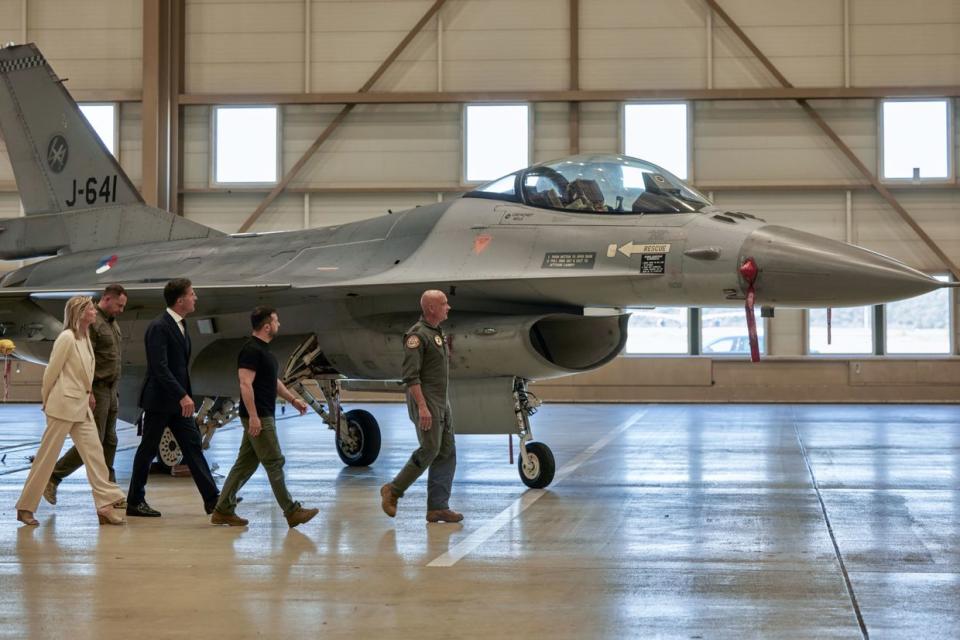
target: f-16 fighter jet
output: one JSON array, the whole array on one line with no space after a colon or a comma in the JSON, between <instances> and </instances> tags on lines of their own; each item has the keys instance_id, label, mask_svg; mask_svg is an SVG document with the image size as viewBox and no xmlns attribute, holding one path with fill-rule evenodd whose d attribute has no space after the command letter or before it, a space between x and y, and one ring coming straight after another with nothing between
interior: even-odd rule
<instances>
[{"instance_id":1,"label":"f-16 fighter jet","mask_svg":"<svg viewBox=\"0 0 960 640\"><path fill-rule=\"evenodd\" d=\"M29 45L0 49L0 123L26 216L0 221L0 259L48 258L8 273L0 283L0 334L16 342L16 357L43 364L60 329L64 299L78 292L95 293L114 281L127 288L121 418L132 420L145 367L143 333L149 320L163 308L162 287L172 277L190 277L199 296L198 312L187 320L193 341L192 378L201 426L210 430L234 417L237 405L236 355L248 332L249 309L260 303L278 308L285 332L271 347L285 365L282 380L307 400L335 433L336 450L347 465L373 464L381 448L378 421L368 411L341 409L340 388L399 388L404 330L416 320L418 296L428 288L446 292L453 309L445 326L451 354L451 403L458 433L515 433L520 436L518 467L522 481L532 487L547 487L555 472L551 449L532 440L531 416L539 402L526 390L529 381L589 371L614 359L625 345L628 315L621 310L634 306L725 306L745 308L751 322L753 306L829 307L874 304L920 295L946 285L894 259L857 247L766 222L753 214L725 211L659 166L620 154L575 156L532 166L477 188L457 199L344 225L287 232L228 235L185 218L146 205L37 48ZM176 463L176 443L169 437L161 446L161 458ZM606 315L585 314L587 308L608 308Z\"/></svg>"}]
</instances>

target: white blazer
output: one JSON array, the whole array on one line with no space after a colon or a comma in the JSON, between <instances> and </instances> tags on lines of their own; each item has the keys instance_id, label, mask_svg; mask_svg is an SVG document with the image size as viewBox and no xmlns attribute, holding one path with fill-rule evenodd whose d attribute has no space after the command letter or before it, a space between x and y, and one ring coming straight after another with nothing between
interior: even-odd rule
<instances>
[{"instance_id":1,"label":"white blazer","mask_svg":"<svg viewBox=\"0 0 960 640\"><path fill-rule=\"evenodd\" d=\"M78 340L71 329L65 329L57 338L53 346L49 362L44 372L42 383L42 393L43 409L47 416L71 422L81 422L94 419L89 404L89 395L92 385L95 362L92 345L89 339Z\"/></svg>"}]
</instances>

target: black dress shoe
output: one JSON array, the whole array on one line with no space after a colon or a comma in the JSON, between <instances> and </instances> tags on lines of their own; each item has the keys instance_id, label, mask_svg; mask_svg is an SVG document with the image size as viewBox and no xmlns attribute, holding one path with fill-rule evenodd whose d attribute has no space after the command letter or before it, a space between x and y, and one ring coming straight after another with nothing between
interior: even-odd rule
<instances>
[{"instance_id":1,"label":"black dress shoe","mask_svg":"<svg viewBox=\"0 0 960 640\"><path fill-rule=\"evenodd\" d=\"M126 508L126 513L128 516L141 517L160 517L162 513L152 508L145 502L142 502L138 504L128 504Z\"/></svg>"}]
</instances>

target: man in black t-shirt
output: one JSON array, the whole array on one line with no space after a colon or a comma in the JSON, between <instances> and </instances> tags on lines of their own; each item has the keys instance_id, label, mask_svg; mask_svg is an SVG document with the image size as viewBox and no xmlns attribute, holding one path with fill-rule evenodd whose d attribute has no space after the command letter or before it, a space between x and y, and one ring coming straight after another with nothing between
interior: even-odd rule
<instances>
[{"instance_id":1,"label":"man in black t-shirt","mask_svg":"<svg viewBox=\"0 0 960 640\"><path fill-rule=\"evenodd\" d=\"M237 459L225 481L218 501L211 518L211 524L242 526L249 524L247 520L236 515L237 492L249 479L260 464L264 466L275 496L291 528L308 521L318 514L318 508L306 509L292 499L286 487L283 470L285 460L277 437L275 419L275 407L277 395L288 401L303 415L307 409L306 403L292 394L278 378L278 363L268 346L278 332L280 325L276 309L260 306L251 313L252 336L243 346L238 357L238 376L240 381L241 399L240 416L244 431Z\"/></svg>"}]
</instances>

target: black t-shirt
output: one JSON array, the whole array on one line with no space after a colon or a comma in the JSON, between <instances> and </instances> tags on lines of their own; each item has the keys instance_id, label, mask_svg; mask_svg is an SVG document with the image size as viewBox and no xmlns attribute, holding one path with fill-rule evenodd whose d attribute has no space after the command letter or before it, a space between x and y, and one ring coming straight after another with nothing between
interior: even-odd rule
<instances>
[{"instance_id":1,"label":"black t-shirt","mask_svg":"<svg viewBox=\"0 0 960 640\"><path fill-rule=\"evenodd\" d=\"M277 394L278 362L270 350L268 344L253 335L243 346L238 357L238 368L254 370L255 376L252 384L256 409L259 417L274 417ZM239 416L247 418L249 414L241 397Z\"/></svg>"}]
</instances>

